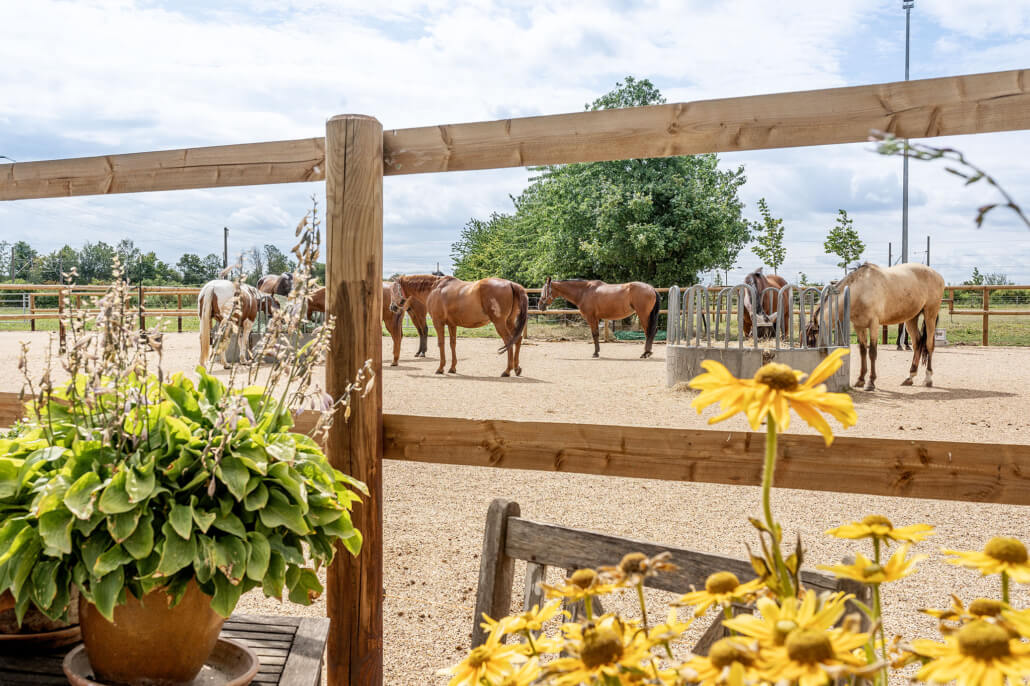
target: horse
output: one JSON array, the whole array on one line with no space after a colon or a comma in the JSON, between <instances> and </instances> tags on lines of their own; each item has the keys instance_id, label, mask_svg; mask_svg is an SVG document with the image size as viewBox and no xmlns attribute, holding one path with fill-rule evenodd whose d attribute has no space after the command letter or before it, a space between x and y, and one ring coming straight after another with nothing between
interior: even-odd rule
<instances>
[{"instance_id":1,"label":"horse","mask_svg":"<svg viewBox=\"0 0 1030 686\"><path fill-rule=\"evenodd\" d=\"M420 301L425 305L436 329L440 352L440 362L436 374L443 374L446 358L444 339L444 326L448 328L450 336L451 358L449 373L457 373L456 340L457 327L477 328L492 322L504 344L497 352L507 352L507 366L501 377L509 377L513 370L518 377L523 372L518 360L523 336L528 317L528 296L524 287L506 279L488 278L473 282L466 282L451 276L414 275L397 277L391 289L391 307L396 310L405 308L410 300Z\"/></svg>"},{"instance_id":2,"label":"horse","mask_svg":"<svg viewBox=\"0 0 1030 686\"><path fill-rule=\"evenodd\" d=\"M235 312L233 307L236 285L231 281L218 279L208 282L201 288L198 297L198 309L200 320L200 363L206 366L209 356L211 332L211 320L222 322L232 317L237 327L236 336L241 361L250 361L250 334L259 311L270 313L279 306L272 296L260 292L254 287L247 284L240 284L239 305ZM218 352L223 366L229 368L225 355L228 339L220 343Z\"/></svg>"},{"instance_id":3,"label":"horse","mask_svg":"<svg viewBox=\"0 0 1030 686\"><path fill-rule=\"evenodd\" d=\"M288 272L281 274L271 274L263 276L257 281L257 288L260 292L272 295L289 296L293 287L293 274Z\"/></svg>"},{"instance_id":4,"label":"horse","mask_svg":"<svg viewBox=\"0 0 1030 686\"><path fill-rule=\"evenodd\" d=\"M382 319L393 341L393 359L390 366L398 366L403 336L403 310L395 312L391 311L391 282L382 282L383 296ZM425 358L428 345L428 327L426 319L426 309L423 303L411 299L407 312L419 335L419 347L414 357ZM326 308L325 287L321 287L313 292L309 298L307 311L309 320L313 313L320 312L324 314Z\"/></svg>"},{"instance_id":5,"label":"horse","mask_svg":"<svg viewBox=\"0 0 1030 686\"><path fill-rule=\"evenodd\" d=\"M590 327L594 345L593 358L599 358L599 321L622 319L636 313L646 333L645 349L640 359L651 357L653 343L658 327L658 317L660 309L660 298L656 289L648 284L640 282L632 282L620 284L608 284L599 280L553 280L548 276L542 290L538 306L541 311L545 311L555 297L561 297L577 308Z\"/></svg>"},{"instance_id":6,"label":"horse","mask_svg":"<svg viewBox=\"0 0 1030 686\"><path fill-rule=\"evenodd\" d=\"M916 263L906 263L886 268L867 262L857 268L838 283L838 313L844 313L843 293L846 286L850 288L850 322L856 331L861 358L861 369L857 384L858 388L863 385L867 369L866 357L868 352L870 377L865 390L874 390L876 377L877 337L881 326L903 322L914 347L909 375L901 384L905 386L912 385L920 360L926 367L924 386L932 387L932 357L934 349L934 333L946 283L939 273L927 266ZM819 306L817 306L806 329L808 346L815 346L819 329ZM922 329L918 329L919 314L923 316Z\"/></svg>"},{"instance_id":7,"label":"horse","mask_svg":"<svg viewBox=\"0 0 1030 686\"><path fill-rule=\"evenodd\" d=\"M772 338L775 334L776 316L780 308L780 299L772 292L766 292L766 289L772 288L778 290L787 285L787 281L778 275L764 275L761 267L745 276L744 284L754 288L757 298L756 302L751 302L751 289L744 289L743 318L743 333L745 337L751 336L754 322L755 333L759 339L766 338Z\"/></svg>"}]
</instances>

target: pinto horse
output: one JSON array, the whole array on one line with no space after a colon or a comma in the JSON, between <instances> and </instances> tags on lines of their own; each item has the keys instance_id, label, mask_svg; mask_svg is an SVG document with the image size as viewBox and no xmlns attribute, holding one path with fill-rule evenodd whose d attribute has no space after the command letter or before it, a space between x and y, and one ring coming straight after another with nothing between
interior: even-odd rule
<instances>
[{"instance_id":1,"label":"pinto horse","mask_svg":"<svg viewBox=\"0 0 1030 686\"><path fill-rule=\"evenodd\" d=\"M636 313L646 333L645 350L640 358L651 357L653 343L658 327L658 317L660 309L660 297L655 288L643 282L632 282L620 284L610 284L597 280L569 280L555 281L547 276L538 305L540 310L545 311L555 297L561 297L577 308L590 327L594 344L593 358L599 358L599 321L622 319Z\"/></svg>"},{"instance_id":2,"label":"pinto horse","mask_svg":"<svg viewBox=\"0 0 1030 686\"><path fill-rule=\"evenodd\" d=\"M522 337L528 317L528 295L521 285L504 279L488 278L473 282L466 282L452 276L414 275L397 277L391 289L391 308L398 310L407 306L410 299L424 303L436 329L440 352L440 362L436 373L443 374L446 358L443 327L449 328L451 355L450 373L456 373L456 339L457 327L478 328L492 322L504 344L497 352L507 352L507 366L501 377L509 377L513 370L518 377L522 372L519 359Z\"/></svg>"},{"instance_id":3,"label":"pinto horse","mask_svg":"<svg viewBox=\"0 0 1030 686\"><path fill-rule=\"evenodd\" d=\"M392 312L391 307L391 282L383 282L383 296L382 319L393 341L393 359L390 366L398 366L403 336L403 311ZM426 308L422 303L416 300L411 300L407 312L419 335L419 347L414 357L425 357L428 345L428 328L426 318ZM309 299L307 312L309 317L316 312L325 313L326 305L326 298L325 287L321 287L313 292Z\"/></svg>"},{"instance_id":4,"label":"pinto horse","mask_svg":"<svg viewBox=\"0 0 1030 686\"><path fill-rule=\"evenodd\" d=\"M271 274L263 276L257 281L257 288L260 292L271 295L289 296L293 287L293 274L288 272L281 274Z\"/></svg>"},{"instance_id":5,"label":"pinto horse","mask_svg":"<svg viewBox=\"0 0 1030 686\"><path fill-rule=\"evenodd\" d=\"M200 320L200 363L205 366L208 362L211 334L211 321L223 322L232 318L236 326L237 344L241 361L250 361L250 334L259 311L269 314L279 306L272 296L260 292L255 288L247 284L240 285L238 308L234 308L234 299L236 292L236 285L230 280L215 280L207 283L201 288L198 297L198 308ZM229 368L225 355L229 340L227 336L219 343L217 352L224 367Z\"/></svg>"},{"instance_id":6,"label":"pinto horse","mask_svg":"<svg viewBox=\"0 0 1030 686\"><path fill-rule=\"evenodd\" d=\"M940 274L929 267L916 263L905 263L887 268L866 262L836 284L838 291L838 318L844 311L844 288L850 288L850 321L856 332L861 358L861 370L856 386L862 387L867 369L866 357L868 352L870 377L865 390L874 390L876 377L877 337L881 326L904 323L914 348L909 375L901 385L912 385L920 360L926 367L924 384L932 388L932 357L934 349L934 334L945 284ZM817 306L806 329L808 346L816 346L819 330L819 307ZM924 317L921 330L917 329L920 313Z\"/></svg>"},{"instance_id":7,"label":"pinto horse","mask_svg":"<svg viewBox=\"0 0 1030 686\"><path fill-rule=\"evenodd\" d=\"M787 285L787 281L778 275L763 275L761 267L745 276L744 283L754 288L757 298L756 302L752 302L750 289L744 289L743 333L745 337L751 336L753 327L759 339L774 337L776 317L779 310L780 300L773 292L765 292L770 288L778 290Z\"/></svg>"}]
</instances>

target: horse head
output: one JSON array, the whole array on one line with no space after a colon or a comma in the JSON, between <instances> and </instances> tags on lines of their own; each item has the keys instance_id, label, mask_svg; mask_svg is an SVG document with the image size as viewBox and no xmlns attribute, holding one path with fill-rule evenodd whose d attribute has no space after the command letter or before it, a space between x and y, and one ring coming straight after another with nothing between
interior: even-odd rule
<instances>
[{"instance_id":1,"label":"horse head","mask_svg":"<svg viewBox=\"0 0 1030 686\"><path fill-rule=\"evenodd\" d=\"M277 282L275 292L276 295L289 296L293 288L293 272L288 272L280 275Z\"/></svg>"},{"instance_id":2,"label":"horse head","mask_svg":"<svg viewBox=\"0 0 1030 686\"><path fill-rule=\"evenodd\" d=\"M398 280L394 281L390 288L391 301L389 308L391 312L398 313L404 310L407 306L407 297L399 277Z\"/></svg>"},{"instance_id":3,"label":"horse head","mask_svg":"<svg viewBox=\"0 0 1030 686\"><path fill-rule=\"evenodd\" d=\"M545 311L547 307L553 302L554 298L551 287L552 278L548 276L542 289L538 304L538 309L541 311Z\"/></svg>"},{"instance_id":4,"label":"horse head","mask_svg":"<svg viewBox=\"0 0 1030 686\"><path fill-rule=\"evenodd\" d=\"M763 296L765 289L769 287L769 282L763 274L761 267L745 276L743 284L752 287L744 290L744 306L747 313L753 322L754 334L759 335L761 329L773 329L775 324L773 317L764 311ZM752 302L752 288L754 292L756 298Z\"/></svg>"},{"instance_id":5,"label":"horse head","mask_svg":"<svg viewBox=\"0 0 1030 686\"><path fill-rule=\"evenodd\" d=\"M819 328L820 305L816 304L811 313L811 319L807 324L805 329L806 343L807 347L816 347L817 345L820 326Z\"/></svg>"}]
</instances>

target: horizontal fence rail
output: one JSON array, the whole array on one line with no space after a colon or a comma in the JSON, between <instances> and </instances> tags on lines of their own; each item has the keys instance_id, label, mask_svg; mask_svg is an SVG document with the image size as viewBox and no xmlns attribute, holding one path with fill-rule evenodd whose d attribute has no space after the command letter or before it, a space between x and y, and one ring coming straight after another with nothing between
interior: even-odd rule
<instances>
[{"instance_id":1,"label":"horizontal fence rail","mask_svg":"<svg viewBox=\"0 0 1030 686\"><path fill-rule=\"evenodd\" d=\"M849 87L480 122L389 130L383 131L383 174L390 175L512 167L861 142L867 140L871 130L882 130L903 138L911 138L1030 129L1030 95L1026 70L1009 71ZM325 180L325 138L308 139L194 148L0 165L0 200L7 200L315 181Z\"/></svg>"}]
</instances>

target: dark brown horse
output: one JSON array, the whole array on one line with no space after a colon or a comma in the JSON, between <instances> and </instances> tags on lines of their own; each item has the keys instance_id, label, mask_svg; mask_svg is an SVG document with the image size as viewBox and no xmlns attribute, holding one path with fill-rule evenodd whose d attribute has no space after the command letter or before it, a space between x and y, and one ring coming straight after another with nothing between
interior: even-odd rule
<instances>
[{"instance_id":1,"label":"dark brown horse","mask_svg":"<svg viewBox=\"0 0 1030 686\"><path fill-rule=\"evenodd\" d=\"M452 358L449 373L456 373L456 339L457 327L476 328L492 323L504 343L498 352L507 352L507 367L501 376L508 377L513 370L518 377L523 371L519 364L519 353L528 315L528 297L522 285L503 279L490 278L468 283L451 276L413 275L397 277L391 291L391 306L396 309L406 307L409 300L419 300L425 304L436 329L440 351L440 363L436 373L443 374L446 359L443 327L448 326Z\"/></svg>"},{"instance_id":2,"label":"dark brown horse","mask_svg":"<svg viewBox=\"0 0 1030 686\"><path fill-rule=\"evenodd\" d=\"M743 330L744 336L750 336L754 327L759 338L771 338L775 332L776 316L780 308L780 300L772 291L766 292L769 287L778 290L787 285L787 281L778 275L763 275L761 267L745 276L744 284L749 285L755 290L757 301L752 303L750 289L745 289L743 308Z\"/></svg>"},{"instance_id":3,"label":"dark brown horse","mask_svg":"<svg viewBox=\"0 0 1030 686\"><path fill-rule=\"evenodd\" d=\"M651 357L653 343L658 327L658 317L660 309L660 296L654 287L641 282L632 282L620 284L610 284L597 280L573 280L555 281L547 276L539 302L539 310L544 311L556 297L561 297L577 308L590 327L594 344L593 358L599 358L599 321L622 319L636 313L646 334L645 349L640 358Z\"/></svg>"},{"instance_id":4,"label":"dark brown horse","mask_svg":"<svg viewBox=\"0 0 1030 686\"><path fill-rule=\"evenodd\" d=\"M391 310L391 282L383 282L383 295L382 320L393 341L393 359L390 366L398 366L403 336L403 310L395 312ZM409 316L419 335L419 347L414 357L425 357L428 345L428 327L426 317L426 308L421 302L412 300L407 310ZM311 294L308 304L308 317L317 312L325 313L326 303L325 287L321 287Z\"/></svg>"},{"instance_id":5,"label":"dark brown horse","mask_svg":"<svg viewBox=\"0 0 1030 686\"><path fill-rule=\"evenodd\" d=\"M250 334L259 311L269 314L279 306L271 296L261 293L254 287L244 283L240 287L238 307L234 311L235 283L227 280L215 280L207 283L202 287L198 296L198 308L200 320L200 363L205 366L208 362L211 338L211 321L223 322L231 317L236 325L237 344L241 361L248 361L250 354ZM224 367L229 368L225 355L230 339L227 335L219 343L217 351Z\"/></svg>"},{"instance_id":6,"label":"dark brown horse","mask_svg":"<svg viewBox=\"0 0 1030 686\"><path fill-rule=\"evenodd\" d=\"M293 273L284 273L282 274L271 274L263 276L257 281L257 288L260 292L272 295L289 296L293 287Z\"/></svg>"}]
</instances>

